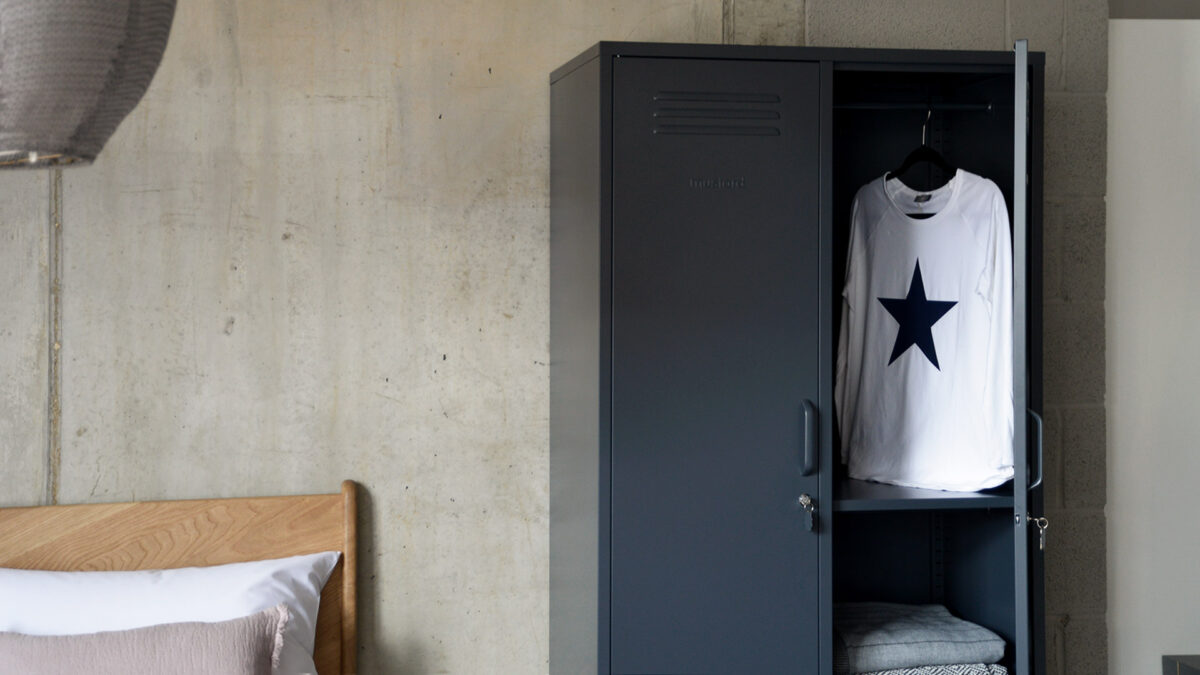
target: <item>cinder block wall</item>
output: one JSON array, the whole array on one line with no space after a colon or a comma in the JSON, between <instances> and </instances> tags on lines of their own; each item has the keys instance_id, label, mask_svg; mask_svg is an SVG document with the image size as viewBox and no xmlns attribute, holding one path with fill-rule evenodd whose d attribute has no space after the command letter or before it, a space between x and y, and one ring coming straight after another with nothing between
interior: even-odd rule
<instances>
[{"instance_id":1,"label":"cinder block wall","mask_svg":"<svg viewBox=\"0 0 1200 675\"><path fill-rule=\"evenodd\" d=\"M395 2L391 0L197 0L181 3L164 63L149 93L91 169L0 175L0 317L0 505L332 491L344 477L364 483L361 655L363 672L534 673L547 670L548 71L599 39L1008 50L1017 36L1048 52L1046 176L1046 371L1050 537L1048 583L1050 673L1105 673L1103 279L1106 3L1092 0L619 0Z\"/></svg>"}]
</instances>

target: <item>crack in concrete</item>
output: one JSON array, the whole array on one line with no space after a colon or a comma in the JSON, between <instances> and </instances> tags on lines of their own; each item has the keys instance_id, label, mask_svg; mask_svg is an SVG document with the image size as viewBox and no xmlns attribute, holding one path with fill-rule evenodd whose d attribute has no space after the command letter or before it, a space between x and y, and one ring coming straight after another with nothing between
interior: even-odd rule
<instances>
[{"instance_id":1,"label":"crack in concrete","mask_svg":"<svg viewBox=\"0 0 1200 675\"><path fill-rule=\"evenodd\" d=\"M725 44L733 44L735 41L735 19L734 14L735 10L734 5L735 0L722 0L722 42Z\"/></svg>"},{"instance_id":2,"label":"crack in concrete","mask_svg":"<svg viewBox=\"0 0 1200 675\"><path fill-rule=\"evenodd\" d=\"M48 360L47 443L44 468L45 482L44 502L48 504L57 504L59 494L62 443L61 438L61 351L62 239L62 178L61 169L54 169L51 174L49 198L48 241L48 270L50 278L48 288Z\"/></svg>"}]
</instances>

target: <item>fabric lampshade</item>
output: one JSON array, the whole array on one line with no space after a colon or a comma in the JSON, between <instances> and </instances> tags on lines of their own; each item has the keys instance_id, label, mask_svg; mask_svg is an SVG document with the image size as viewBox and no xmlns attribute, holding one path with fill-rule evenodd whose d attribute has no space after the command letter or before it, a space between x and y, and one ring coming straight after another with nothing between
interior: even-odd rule
<instances>
[{"instance_id":1,"label":"fabric lampshade","mask_svg":"<svg viewBox=\"0 0 1200 675\"><path fill-rule=\"evenodd\" d=\"M176 4L175 0L0 0L0 167L38 167L91 163L120 123L142 98L159 64L166 45Z\"/></svg>"}]
</instances>

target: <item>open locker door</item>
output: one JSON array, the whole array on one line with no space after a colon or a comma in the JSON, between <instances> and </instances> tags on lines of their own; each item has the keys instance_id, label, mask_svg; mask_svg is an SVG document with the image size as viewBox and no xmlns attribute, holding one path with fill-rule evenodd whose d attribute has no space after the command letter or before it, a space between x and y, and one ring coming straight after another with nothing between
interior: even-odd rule
<instances>
[{"instance_id":1,"label":"open locker door","mask_svg":"<svg viewBox=\"0 0 1200 675\"><path fill-rule=\"evenodd\" d=\"M1031 142L1030 135L1030 71L1028 63L1028 41L1019 39L1014 46L1014 122L1013 241L1013 322L1014 488L1015 533L1014 554L1016 616L1015 675L1041 675L1044 670L1044 651L1041 636L1034 633L1044 631L1044 621L1034 614L1044 611L1041 595L1042 554L1048 522L1044 517L1040 492L1044 469L1042 447L1043 422L1035 407L1040 407L1039 396L1031 396L1030 357L1031 294L1030 281L1029 267L1034 249L1030 229Z\"/></svg>"}]
</instances>

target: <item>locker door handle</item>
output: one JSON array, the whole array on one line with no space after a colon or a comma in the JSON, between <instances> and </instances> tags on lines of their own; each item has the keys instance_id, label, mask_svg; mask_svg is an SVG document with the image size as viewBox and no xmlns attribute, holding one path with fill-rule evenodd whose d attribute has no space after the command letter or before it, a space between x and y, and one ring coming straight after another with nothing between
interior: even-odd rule
<instances>
[{"instance_id":1,"label":"locker door handle","mask_svg":"<svg viewBox=\"0 0 1200 675\"><path fill-rule=\"evenodd\" d=\"M1036 477L1027 488L1031 490L1037 487L1043 482L1044 472L1043 437L1043 421L1041 416L1030 408L1028 412L1035 422L1036 430L1036 448L1037 468Z\"/></svg>"},{"instance_id":2,"label":"locker door handle","mask_svg":"<svg viewBox=\"0 0 1200 675\"><path fill-rule=\"evenodd\" d=\"M817 441L817 432L818 420L816 407L810 400L804 399L803 404L804 428L804 446L802 471L801 475L806 476L811 475L816 469Z\"/></svg>"}]
</instances>

